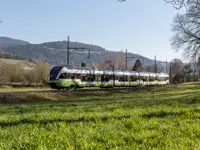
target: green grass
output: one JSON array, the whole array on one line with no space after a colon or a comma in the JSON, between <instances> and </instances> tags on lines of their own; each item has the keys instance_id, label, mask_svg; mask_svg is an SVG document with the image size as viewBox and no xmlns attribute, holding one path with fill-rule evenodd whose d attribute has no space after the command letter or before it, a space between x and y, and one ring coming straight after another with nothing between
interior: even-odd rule
<instances>
[{"instance_id":1,"label":"green grass","mask_svg":"<svg viewBox=\"0 0 200 150\"><path fill-rule=\"evenodd\" d=\"M20 104L2 104L0 107L0 149L56 149L132 149L167 149L171 150L178 149L200 149L200 89L198 84L186 84L181 86L157 88L152 91L135 92L127 91L117 91L112 93L108 91L100 92L85 91L85 92L78 91L55 94L50 93L45 95L35 94L35 102L28 100Z\"/></svg>"},{"instance_id":2,"label":"green grass","mask_svg":"<svg viewBox=\"0 0 200 150\"><path fill-rule=\"evenodd\" d=\"M50 88L43 87L45 88L41 87L21 87L17 88L13 87L6 87L4 88L0 88L0 92L22 92L37 91L46 90L50 90Z\"/></svg>"}]
</instances>

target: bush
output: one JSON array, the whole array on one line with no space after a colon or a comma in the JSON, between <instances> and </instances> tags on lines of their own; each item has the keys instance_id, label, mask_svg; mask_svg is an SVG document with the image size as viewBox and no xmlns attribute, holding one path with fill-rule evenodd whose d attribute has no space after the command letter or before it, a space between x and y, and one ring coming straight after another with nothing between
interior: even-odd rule
<instances>
[{"instance_id":1,"label":"bush","mask_svg":"<svg viewBox=\"0 0 200 150\"><path fill-rule=\"evenodd\" d=\"M0 84L11 84L16 83L32 85L33 83L38 84L46 84L48 80L48 76L50 69L50 65L49 67L48 63L42 61L38 61L33 69L28 70L24 69L23 65L19 63L15 64L8 64L4 62L0 62L0 75L1 73L0 80Z\"/></svg>"}]
</instances>

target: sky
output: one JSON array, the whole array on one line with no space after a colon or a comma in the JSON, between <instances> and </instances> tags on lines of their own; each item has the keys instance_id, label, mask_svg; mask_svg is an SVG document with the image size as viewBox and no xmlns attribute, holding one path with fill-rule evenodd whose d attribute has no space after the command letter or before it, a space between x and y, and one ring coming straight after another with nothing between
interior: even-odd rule
<instances>
[{"instance_id":1,"label":"sky","mask_svg":"<svg viewBox=\"0 0 200 150\"><path fill-rule=\"evenodd\" d=\"M76 41L85 43L98 45L109 50L118 51L128 49L128 52L132 52L153 59L155 54L158 60L169 61L175 58L182 58L182 51L176 52L172 48L170 44L170 40L173 35L171 29L174 17L177 13L177 10L173 8L170 4L166 4L163 0L128 0L125 2L121 3L116 0L1 0L0 5L0 18L3 22L0 26L0 36L5 36L28 41L34 44L53 41L67 40L67 36L70 36L71 41Z\"/></svg>"}]
</instances>

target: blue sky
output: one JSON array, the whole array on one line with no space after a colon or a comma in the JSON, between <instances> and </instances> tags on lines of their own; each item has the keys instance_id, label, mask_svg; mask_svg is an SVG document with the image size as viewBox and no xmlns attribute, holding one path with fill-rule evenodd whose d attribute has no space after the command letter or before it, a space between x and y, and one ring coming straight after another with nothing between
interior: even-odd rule
<instances>
[{"instance_id":1,"label":"blue sky","mask_svg":"<svg viewBox=\"0 0 200 150\"><path fill-rule=\"evenodd\" d=\"M153 59L156 54L158 60L170 60L174 58L181 58L181 52L176 53L171 47L169 41L173 34L171 31L171 25L173 21L173 17L178 13L171 5L165 3L164 0L127 0L126 2L120 3L116 0L1 0L0 5L0 18L3 22L0 27L0 36L5 36L22 39L34 43L40 43L50 41L66 40L68 35L70 35L72 41L78 41L101 46L107 49L116 51L128 49L129 52L140 54Z\"/></svg>"}]
</instances>

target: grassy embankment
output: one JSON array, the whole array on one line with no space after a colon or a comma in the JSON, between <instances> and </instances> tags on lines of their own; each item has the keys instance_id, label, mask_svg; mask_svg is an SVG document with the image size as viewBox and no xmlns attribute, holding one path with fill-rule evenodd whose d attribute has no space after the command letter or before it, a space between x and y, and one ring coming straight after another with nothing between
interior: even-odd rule
<instances>
[{"instance_id":1,"label":"grassy embankment","mask_svg":"<svg viewBox=\"0 0 200 150\"><path fill-rule=\"evenodd\" d=\"M52 149L56 147L59 149L143 149L182 149L200 149L200 86L197 84L186 84L180 86L154 89L154 97L152 91L134 92L117 91L112 93L108 91L100 92L95 92L89 91L82 93L78 91L68 93L50 94L43 95L41 94L35 94L35 98L45 99L43 103L39 102L18 104L3 104L0 107L0 149Z\"/></svg>"}]
</instances>

